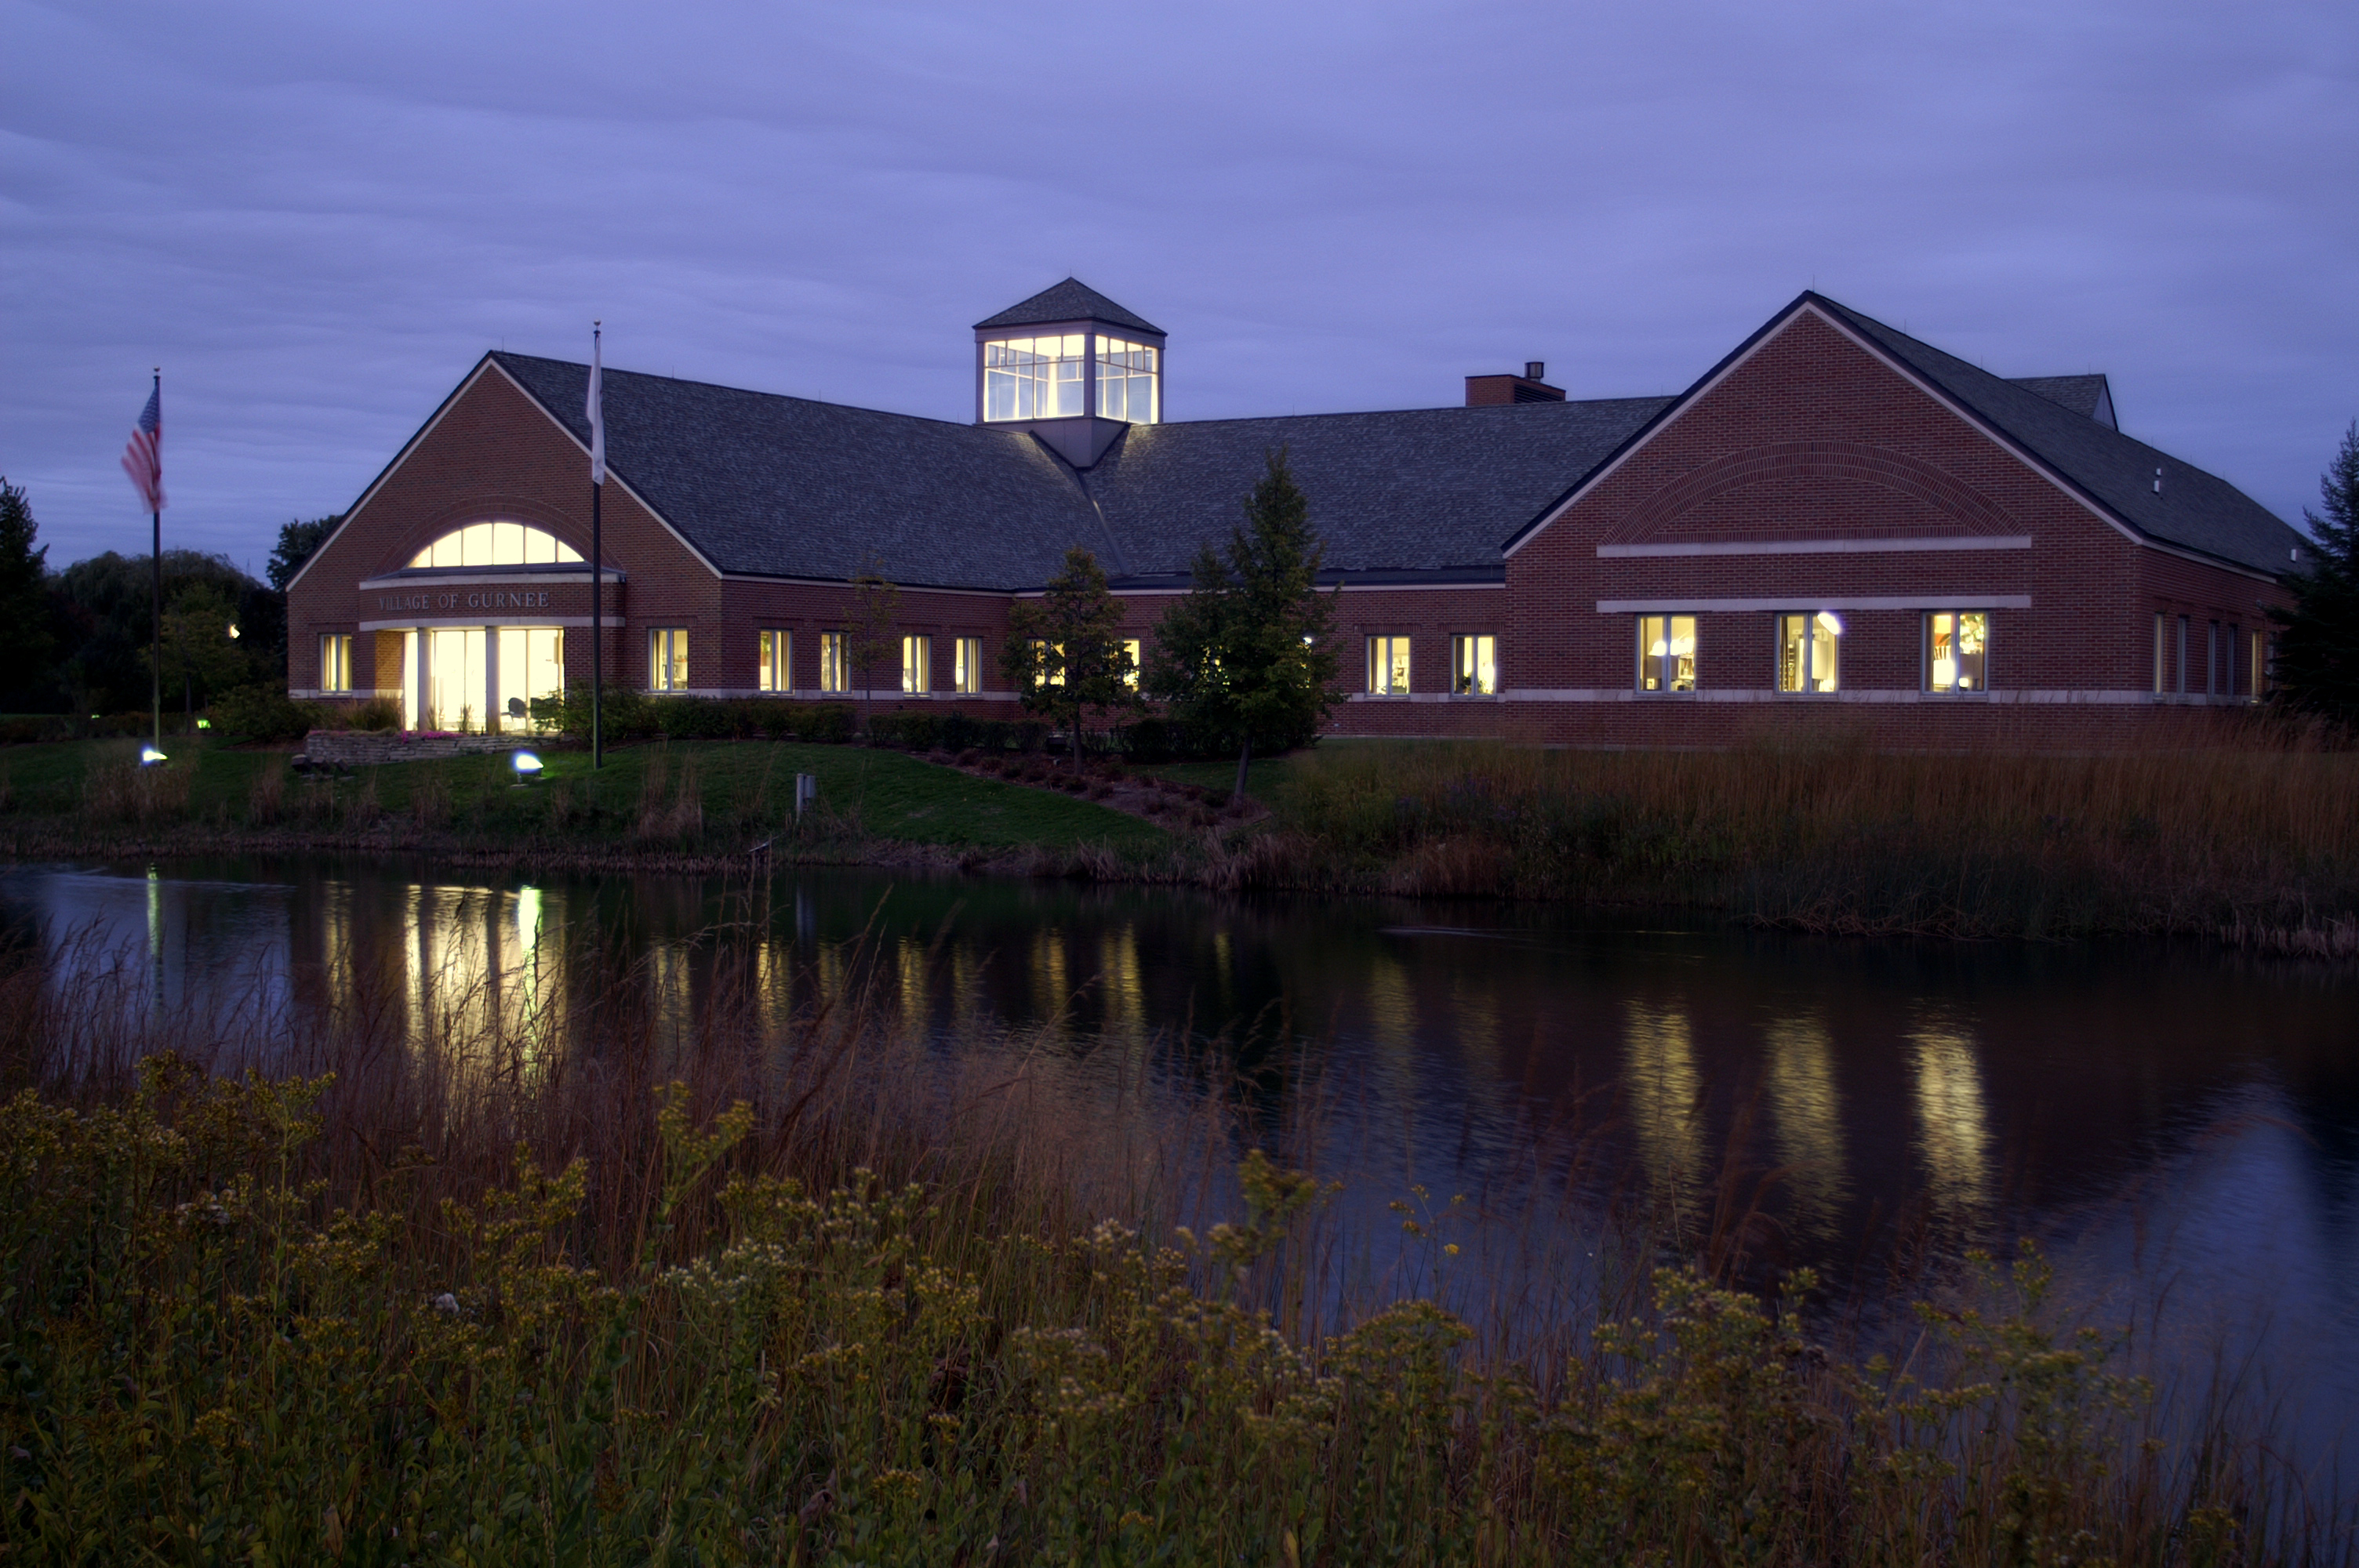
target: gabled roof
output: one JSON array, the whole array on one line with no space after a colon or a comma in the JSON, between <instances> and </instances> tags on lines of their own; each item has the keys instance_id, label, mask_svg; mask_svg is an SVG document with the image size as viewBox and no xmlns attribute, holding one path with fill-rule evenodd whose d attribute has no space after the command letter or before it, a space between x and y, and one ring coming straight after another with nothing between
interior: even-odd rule
<instances>
[{"instance_id":1,"label":"gabled roof","mask_svg":"<svg viewBox=\"0 0 2359 1568\"><path fill-rule=\"evenodd\" d=\"M1028 435L607 369L602 381L609 467L716 568L725 574L846 580L872 566L903 585L1008 589L1037 586L1053 574L1070 544L1100 542L1096 512L1056 458ZM555 419L586 445L587 365L500 352L491 357Z\"/></svg>"},{"instance_id":2,"label":"gabled roof","mask_svg":"<svg viewBox=\"0 0 2359 1568\"><path fill-rule=\"evenodd\" d=\"M2158 541L2273 575L2292 569L2290 552L2305 544L2303 536L2231 484L2068 408L2036 391L1990 373L1813 292L1796 302L1814 304L1930 383L1978 420L2030 455L2115 519Z\"/></svg>"},{"instance_id":3,"label":"gabled roof","mask_svg":"<svg viewBox=\"0 0 2359 1568\"><path fill-rule=\"evenodd\" d=\"M2023 387L2108 427L2119 428L2110 395L2108 378L2101 373L2077 375L2011 378L2011 384Z\"/></svg>"},{"instance_id":4,"label":"gabled roof","mask_svg":"<svg viewBox=\"0 0 2359 1568\"><path fill-rule=\"evenodd\" d=\"M1163 330L1071 276L1047 289L975 324L975 330L1092 319L1162 337Z\"/></svg>"},{"instance_id":5,"label":"gabled roof","mask_svg":"<svg viewBox=\"0 0 2359 1568\"><path fill-rule=\"evenodd\" d=\"M1201 544L1223 541L1243 518L1243 502L1265 471L1265 453L1282 447L1322 542L1326 568L1353 574L1417 573L1496 579L1504 573L1503 542L1560 493L1570 477L1586 473L1672 399L1657 397L1208 421L1131 427L1081 480L1102 509L1115 544L1120 574L1133 579L1183 574Z\"/></svg>"}]
</instances>

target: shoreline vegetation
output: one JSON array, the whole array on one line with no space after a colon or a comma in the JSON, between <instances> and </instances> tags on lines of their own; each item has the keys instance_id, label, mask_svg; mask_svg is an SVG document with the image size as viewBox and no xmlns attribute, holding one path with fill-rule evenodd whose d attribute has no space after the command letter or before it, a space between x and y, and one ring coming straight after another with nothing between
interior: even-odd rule
<instances>
[{"instance_id":1,"label":"shoreline vegetation","mask_svg":"<svg viewBox=\"0 0 2359 1568\"><path fill-rule=\"evenodd\" d=\"M1317 1128L1253 1129L1252 1086L1212 1075L1085 1079L1021 1033L931 1049L857 979L782 1014L746 968L664 1029L652 971L585 947L546 1007L451 1007L420 1037L396 975L358 974L343 1006L298 1018L251 1000L204 1018L149 1005L135 975L25 963L0 976L1 1549L39 1562L951 1563L2126 1563L2198 1566L2349 1560L2352 1523L2221 1390L2158 1390L2140 1375L2142 1331L2067 1309L2035 1249L1903 1285L1897 1329L1862 1331L1815 1303L1808 1275L1761 1281L1746 1264L1746 1173L1727 1172L1709 1226L1671 1224L1566 1129L1533 1133L1535 1168L1558 1173L1593 1264L1569 1281L1510 1216L1486 1254L1481 1217L1413 1189L1389 1239L1344 1229L1328 1184L1295 1167Z\"/></svg>"},{"instance_id":2,"label":"shoreline vegetation","mask_svg":"<svg viewBox=\"0 0 2359 1568\"><path fill-rule=\"evenodd\" d=\"M791 742L668 741L614 748L600 775L578 751L548 748L542 782L518 789L502 754L386 764L332 781L298 779L279 752L182 740L185 761L142 772L135 741L89 741L0 749L0 853L14 858L323 852L421 859L454 866L535 871L715 872L763 862L855 865L1322 894L1542 900L1707 911L1767 926L1821 933L2049 940L2107 935L2187 936L2287 956L2359 959L2359 752L2289 741L2259 723L2223 728L2223 745L2203 751L2085 756L1892 754L1821 734L1723 752L1572 752L1478 742L1338 742L1254 763L1246 803L1230 802L1226 761L1140 766L1099 757L1083 774L1040 752L932 752ZM790 803L797 772L820 777L819 807L798 824Z\"/></svg>"}]
</instances>

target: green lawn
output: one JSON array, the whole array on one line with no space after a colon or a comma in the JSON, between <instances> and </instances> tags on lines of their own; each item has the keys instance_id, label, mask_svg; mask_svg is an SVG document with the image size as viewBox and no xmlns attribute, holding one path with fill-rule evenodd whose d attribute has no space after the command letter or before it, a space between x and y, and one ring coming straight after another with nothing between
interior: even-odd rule
<instances>
[{"instance_id":1,"label":"green lawn","mask_svg":"<svg viewBox=\"0 0 2359 1568\"><path fill-rule=\"evenodd\" d=\"M691 836L704 848L724 849L791 826L794 774L816 774L821 812L833 825L872 837L950 848L1069 847L1089 841L1147 848L1165 841L1163 828L1065 794L978 778L894 751L795 743L707 741L640 744L608 751L603 770L592 772L586 752L546 750L540 781L519 788L506 753L382 765L330 784L298 780L288 768L288 752L233 748L201 737L168 739L171 767L190 769L188 819L243 826L255 816L255 780L267 770L285 771L282 815L295 817L307 801L319 819L341 819L349 802L371 790L386 813L416 820L420 805L462 839L510 840L559 834L601 840L625 839L636 831L652 800L658 813L674 812L688 777L702 807L703 828ZM140 741L108 741L49 743L0 750L6 813L27 816L67 816L82 811L86 771L135 761Z\"/></svg>"}]
</instances>

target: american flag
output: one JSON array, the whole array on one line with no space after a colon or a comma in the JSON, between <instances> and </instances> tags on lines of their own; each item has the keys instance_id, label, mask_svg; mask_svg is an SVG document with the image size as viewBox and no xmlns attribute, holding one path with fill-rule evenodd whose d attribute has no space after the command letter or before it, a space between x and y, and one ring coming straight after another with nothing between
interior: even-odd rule
<instances>
[{"instance_id":1,"label":"american flag","mask_svg":"<svg viewBox=\"0 0 2359 1568\"><path fill-rule=\"evenodd\" d=\"M161 482L160 445L160 384L152 393L122 456L121 464L141 496L146 510L159 512L167 504Z\"/></svg>"}]
</instances>

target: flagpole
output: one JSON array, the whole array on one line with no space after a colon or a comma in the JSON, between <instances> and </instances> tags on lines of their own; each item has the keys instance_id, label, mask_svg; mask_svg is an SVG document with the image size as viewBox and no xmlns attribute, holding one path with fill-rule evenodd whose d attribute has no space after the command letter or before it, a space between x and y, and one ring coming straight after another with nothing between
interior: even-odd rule
<instances>
[{"instance_id":1,"label":"flagpole","mask_svg":"<svg viewBox=\"0 0 2359 1568\"><path fill-rule=\"evenodd\" d=\"M602 432L593 428L592 438L602 448L593 459L592 558L592 771L603 769L603 541L602 535L603 461L603 442L597 441ZM603 321L593 321L593 353L592 397L599 399L600 351Z\"/></svg>"},{"instance_id":2,"label":"flagpole","mask_svg":"<svg viewBox=\"0 0 2359 1568\"><path fill-rule=\"evenodd\" d=\"M151 509L151 652L153 750L161 753L161 669L160 648L161 593L160 545L160 505ZM160 367L155 367L152 394L160 407ZM160 453L160 416L157 439Z\"/></svg>"}]
</instances>

